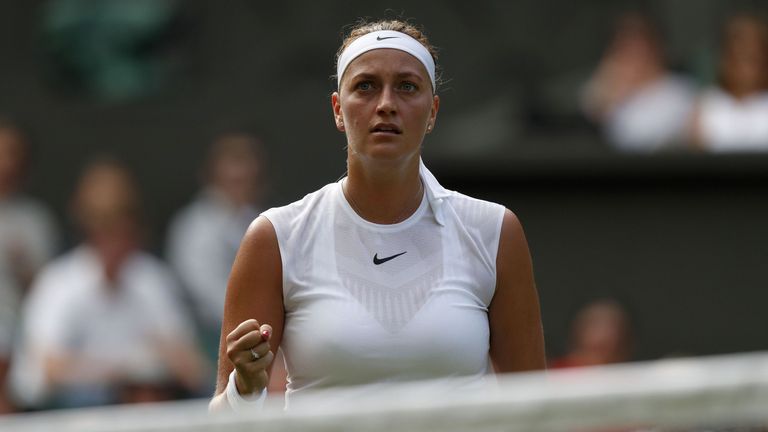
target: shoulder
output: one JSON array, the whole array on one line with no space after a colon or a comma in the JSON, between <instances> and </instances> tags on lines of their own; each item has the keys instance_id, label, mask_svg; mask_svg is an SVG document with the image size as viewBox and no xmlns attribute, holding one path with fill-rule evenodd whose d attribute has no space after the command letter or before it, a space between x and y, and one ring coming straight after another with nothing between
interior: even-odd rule
<instances>
[{"instance_id":1,"label":"shoulder","mask_svg":"<svg viewBox=\"0 0 768 432\"><path fill-rule=\"evenodd\" d=\"M51 261L41 269L37 278L39 281L58 280L68 280L72 278L76 278L87 270L95 267L94 257L90 254L88 250L82 246L76 246L76 247L64 253Z\"/></svg>"},{"instance_id":2,"label":"shoulder","mask_svg":"<svg viewBox=\"0 0 768 432\"><path fill-rule=\"evenodd\" d=\"M248 228L242 240L234 265L236 267L240 266L244 263L248 263L247 267L254 269L267 263L266 267L261 269L272 268L275 263L280 268L280 250L277 238L277 233L272 221L263 215L261 215L254 220Z\"/></svg>"},{"instance_id":3,"label":"shoulder","mask_svg":"<svg viewBox=\"0 0 768 432\"><path fill-rule=\"evenodd\" d=\"M331 183L316 191L308 194L299 200L284 206L278 207L274 207L263 212L259 219L268 219L277 235L282 241L293 235L298 235L303 232L302 226L309 229L320 220L324 220L331 210L334 202L335 192L339 187L337 183Z\"/></svg>"},{"instance_id":4,"label":"shoulder","mask_svg":"<svg viewBox=\"0 0 768 432\"><path fill-rule=\"evenodd\" d=\"M310 211L332 196L332 192L338 188L338 183L332 183L326 185L320 189L306 195L302 198L286 205L270 208L261 214L270 219L277 217L294 217Z\"/></svg>"},{"instance_id":5,"label":"shoulder","mask_svg":"<svg viewBox=\"0 0 768 432\"><path fill-rule=\"evenodd\" d=\"M25 221L39 224L50 225L53 223L54 217L52 213L46 205L34 198L24 195L18 195L11 200L11 211L24 219Z\"/></svg>"},{"instance_id":6,"label":"shoulder","mask_svg":"<svg viewBox=\"0 0 768 432\"><path fill-rule=\"evenodd\" d=\"M32 197L25 194L20 194L12 197L11 201L14 207L21 211L33 213L49 214L48 208L40 201Z\"/></svg>"},{"instance_id":7,"label":"shoulder","mask_svg":"<svg viewBox=\"0 0 768 432\"><path fill-rule=\"evenodd\" d=\"M276 234L274 226L271 220L264 215L261 215L255 219L249 226L243 238L243 245L248 248L252 248L256 247L261 248L276 244Z\"/></svg>"},{"instance_id":8,"label":"shoulder","mask_svg":"<svg viewBox=\"0 0 768 432\"><path fill-rule=\"evenodd\" d=\"M171 231L187 231L199 228L198 225L205 224L209 219L217 217L217 208L211 198L206 193L201 193L175 213L171 222L170 227Z\"/></svg>"},{"instance_id":9,"label":"shoulder","mask_svg":"<svg viewBox=\"0 0 768 432\"><path fill-rule=\"evenodd\" d=\"M503 241L511 241L518 242L524 239L524 232L522 224L515 213L508 209L504 208L500 235Z\"/></svg>"},{"instance_id":10,"label":"shoulder","mask_svg":"<svg viewBox=\"0 0 768 432\"><path fill-rule=\"evenodd\" d=\"M93 278L95 266L87 250L81 246L73 249L56 258L43 267L36 276L30 288L28 304L38 305L42 299L57 299L52 304L63 304L62 302L78 298L83 287L88 285L88 281Z\"/></svg>"},{"instance_id":11,"label":"shoulder","mask_svg":"<svg viewBox=\"0 0 768 432\"><path fill-rule=\"evenodd\" d=\"M485 234L483 236L488 236L489 240L498 238L500 228L506 210L503 205L493 202L476 198L457 192L451 192L447 199L447 205L450 207L462 226L466 227L471 232L476 230Z\"/></svg>"},{"instance_id":12,"label":"shoulder","mask_svg":"<svg viewBox=\"0 0 768 432\"><path fill-rule=\"evenodd\" d=\"M530 260L530 255L526 238L522 224L516 215L508 209L505 208L500 233L497 259L500 269L506 268L505 263L522 263Z\"/></svg>"},{"instance_id":13,"label":"shoulder","mask_svg":"<svg viewBox=\"0 0 768 432\"><path fill-rule=\"evenodd\" d=\"M456 212L460 216L473 219L489 217L498 217L504 212L505 208L500 204L490 201L477 198L455 191L451 191L447 201Z\"/></svg>"}]
</instances>

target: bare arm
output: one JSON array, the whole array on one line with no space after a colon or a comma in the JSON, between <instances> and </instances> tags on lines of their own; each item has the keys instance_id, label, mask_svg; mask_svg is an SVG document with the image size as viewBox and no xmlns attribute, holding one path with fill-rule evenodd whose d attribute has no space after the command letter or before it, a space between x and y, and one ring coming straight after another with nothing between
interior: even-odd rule
<instances>
[{"instance_id":1,"label":"bare arm","mask_svg":"<svg viewBox=\"0 0 768 432\"><path fill-rule=\"evenodd\" d=\"M503 221L497 261L497 284L495 294L489 308L490 335L490 355L496 371L502 373L544 369L546 364L544 350L544 341L539 302L534 280L530 255L522 227L516 216L511 211L506 210Z\"/></svg>"},{"instance_id":2,"label":"bare arm","mask_svg":"<svg viewBox=\"0 0 768 432\"><path fill-rule=\"evenodd\" d=\"M282 267L279 248L274 228L266 218L260 217L252 223L243 240L234 263L230 276L227 289L220 345L216 395L209 406L215 410L226 404L225 390L227 385L229 374L237 367L237 375L236 379L238 390L241 394L261 391L268 384L268 375L272 360L280 344L283 331L284 317L284 309L282 291ZM250 351L251 347L263 357L255 362ZM271 333L268 337L264 333L271 326Z\"/></svg>"}]
</instances>

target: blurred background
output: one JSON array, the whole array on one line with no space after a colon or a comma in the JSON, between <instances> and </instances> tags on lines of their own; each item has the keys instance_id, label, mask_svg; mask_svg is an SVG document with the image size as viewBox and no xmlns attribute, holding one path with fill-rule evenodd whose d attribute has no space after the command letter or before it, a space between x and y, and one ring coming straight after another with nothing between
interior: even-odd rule
<instances>
[{"instance_id":1,"label":"blurred background","mask_svg":"<svg viewBox=\"0 0 768 432\"><path fill-rule=\"evenodd\" d=\"M424 160L446 187L506 205L522 219L531 248L542 307L548 354L556 366L764 350L768 315L762 309L768 301L768 44L768 5L759 1L711 0L512 1L374 2L356 1L292 2L169 0L57 0L20 2L1 0L0 7L0 247L0 289L3 356L0 373L8 384L7 411L208 395L215 356L217 312L205 309L223 295L195 283L217 273L208 286L221 286L246 223L261 210L295 200L345 174L345 139L334 128L330 107L335 55L345 27L360 17L406 17L421 25L439 50L441 108L435 131L424 142ZM174 385L145 386L158 373L143 371L120 379L120 396L74 383L57 373L74 354L36 353L34 344L67 337L76 348L100 337L88 334L94 325L72 317L72 334L56 335L54 325L25 325L25 315L42 316L61 302L54 281L66 279L61 257L88 261L70 253L84 246L121 267L138 250L152 282L168 286L168 314L177 333L149 337L187 340L201 352L198 364L177 365L161 352L151 354ZM228 242L212 253L222 262L218 269L205 269L211 239L199 239L203 256L184 246L194 233L209 232ZM28 357L40 357L39 376L13 378L13 365ZM59 382L66 401L40 383ZM120 313L140 317L153 312L125 307ZM73 309L49 316L75 316L82 303L71 301ZM205 270L199 278L184 281L186 269ZM598 330L583 337L592 322ZM195 334L182 330L193 322ZM99 380L115 377L106 370Z\"/></svg>"}]
</instances>

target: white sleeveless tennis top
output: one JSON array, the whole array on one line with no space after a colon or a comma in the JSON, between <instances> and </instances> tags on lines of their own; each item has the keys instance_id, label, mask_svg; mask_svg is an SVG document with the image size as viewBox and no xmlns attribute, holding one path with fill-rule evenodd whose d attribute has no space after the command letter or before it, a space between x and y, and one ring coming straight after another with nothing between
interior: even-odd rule
<instances>
[{"instance_id":1,"label":"white sleeveless tennis top","mask_svg":"<svg viewBox=\"0 0 768 432\"><path fill-rule=\"evenodd\" d=\"M287 400L308 389L449 377L471 377L481 379L489 370L489 328L487 312L496 286L496 260L504 207L443 189L422 163L419 171L426 192L420 207L405 222L389 225L373 224L359 217L344 197L340 182L330 184L292 204L263 212L275 228L282 259L285 314L283 348L288 374Z\"/></svg>"}]
</instances>

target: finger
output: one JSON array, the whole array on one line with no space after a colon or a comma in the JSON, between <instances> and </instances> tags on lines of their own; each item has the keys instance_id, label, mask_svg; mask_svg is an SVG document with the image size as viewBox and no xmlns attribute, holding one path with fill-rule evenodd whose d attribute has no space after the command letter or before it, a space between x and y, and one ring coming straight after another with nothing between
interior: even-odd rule
<instances>
[{"instance_id":1,"label":"finger","mask_svg":"<svg viewBox=\"0 0 768 432\"><path fill-rule=\"evenodd\" d=\"M234 350L247 350L253 347L263 344L270 344L264 341L261 333L257 331L252 331L239 339L229 344L228 347Z\"/></svg>"},{"instance_id":2,"label":"finger","mask_svg":"<svg viewBox=\"0 0 768 432\"><path fill-rule=\"evenodd\" d=\"M268 342L261 342L254 346L248 347L247 344L235 346L228 350L228 356L233 363L238 367L265 357L265 356L272 351Z\"/></svg>"},{"instance_id":3,"label":"finger","mask_svg":"<svg viewBox=\"0 0 768 432\"><path fill-rule=\"evenodd\" d=\"M235 341L239 339L248 333L252 331L259 331L259 327L260 325L258 321L254 319L249 319L239 324L236 328L227 335L227 342Z\"/></svg>"},{"instance_id":4,"label":"finger","mask_svg":"<svg viewBox=\"0 0 768 432\"><path fill-rule=\"evenodd\" d=\"M243 353L247 354L246 361L239 362L235 365L235 369L247 376L251 376L261 370L266 370L274 359L274 354L268 350L265 354L258 359L254 359L250 352Z\"/></svg>"},{"instance_id":5,"label":"finger","mask_svg":"<svg viewBox=\"0 0 768 432\"><path fill-rule=\"evenodd\" d=\"M241 362L235 365L235 369L246 377L252 377L259 373L260 371L268 369L275 357L272 351L267 351L263 356L256 360L252 357L250 351L248 354L248 361Z\"/></svg>"},{"instance_id":6,"label":"finger","mask_svg":"<svg viewBox=\"0 0 768 432\"><path fill-rule=\"evenodd\" d=\"M273 329L272 329L271 325L267 324L264 324L260 326L260 331L262 335L262 339L267 342L271 337Z\"/></svg>"},{"instance_id":7,"label":"finger","mask_svg":"<svg viewBox=\"0 0 768 432\"><path fill-rule=\"evenodd\" d=\"M260 369L266 370L274 359L274 354L268 350L257 360L252 361L250 367L254 368L257 370L262 370Z\"/></svg>"},{"instance_id":8,"label":"finger","mask_svg":"<svg viewBox=\"0 0 768 432\"><path fill-rule=\"evenodd\" d=\"M267 342L262 342L257 345L249 349L249 352L255 361L266 356L271 350L270 344Z\"/></svg>"},{"instance_id":9,"label":"finger","mask_svg":"<svg viewBox=\"0 0 768 432\"><path fill-rule=\"evenodd\" d=\"M240 366L254 361L255 359L254 352L260 357L263 357L270 349L268 342L259 342L261 337L255 332L250 335L255 335L255 337L250 338L251 342L247 339L242 339L236 344L230 344L227 348L227 356L231 362L236 366ZM253 349L253 354L251 351Z\"/></svg>"}]
</instances>

